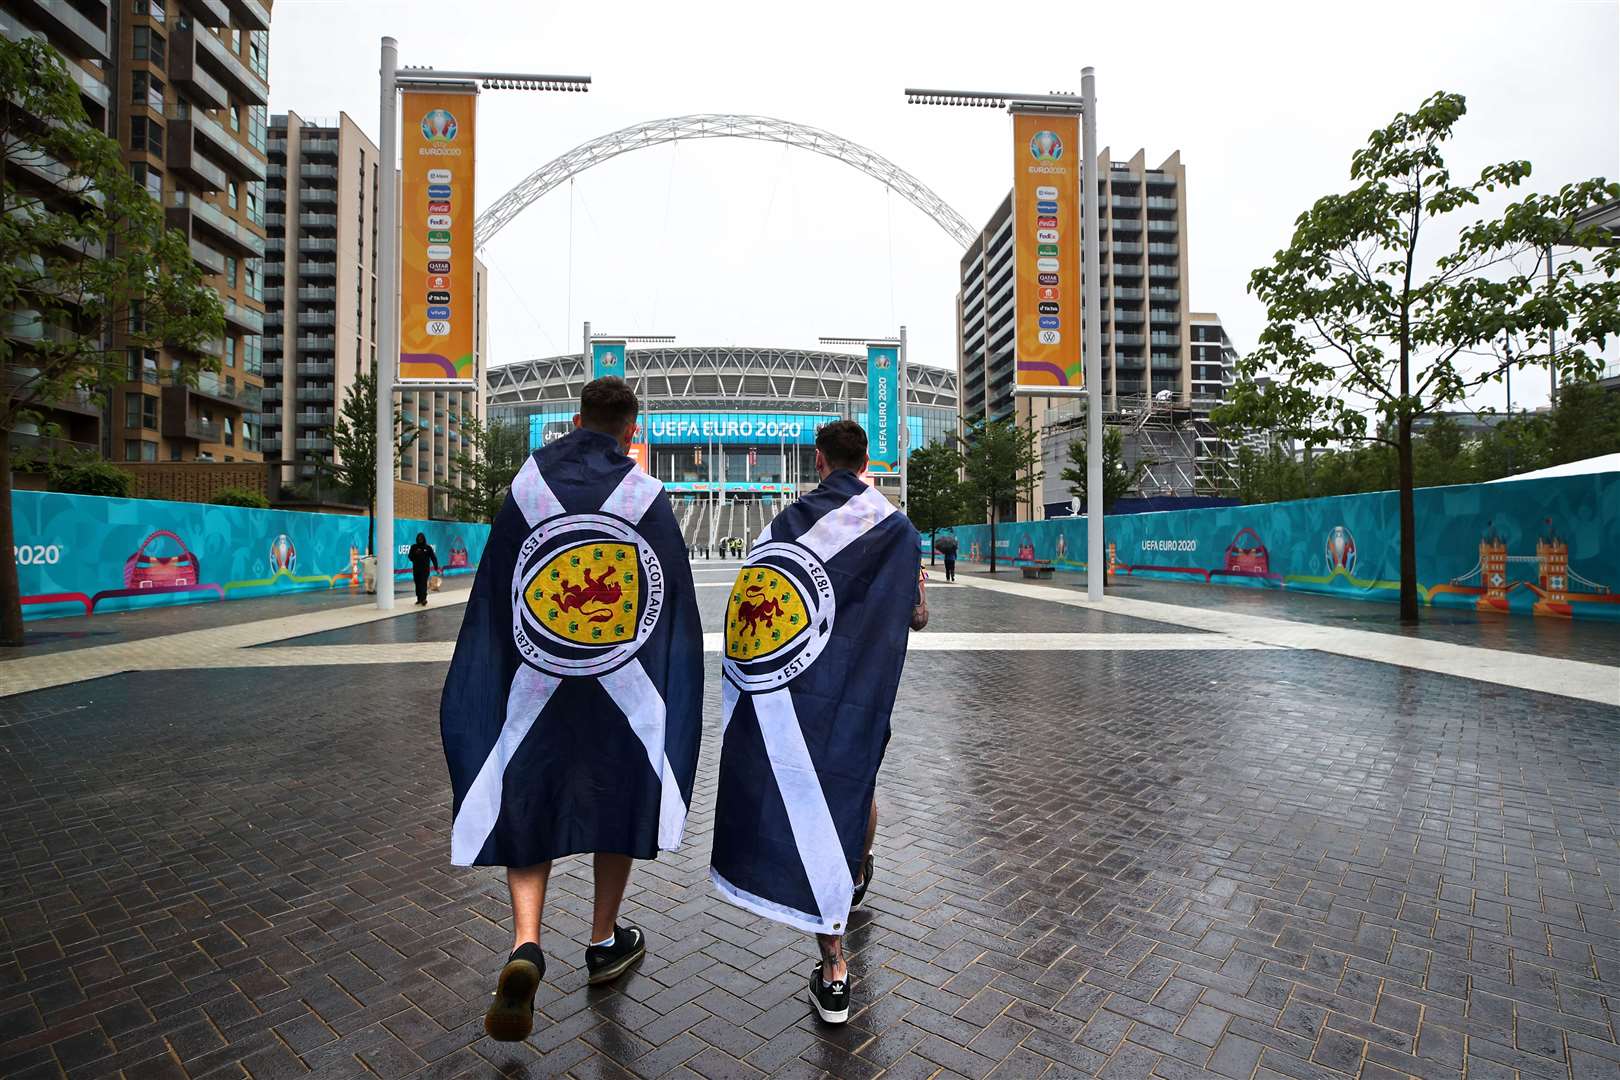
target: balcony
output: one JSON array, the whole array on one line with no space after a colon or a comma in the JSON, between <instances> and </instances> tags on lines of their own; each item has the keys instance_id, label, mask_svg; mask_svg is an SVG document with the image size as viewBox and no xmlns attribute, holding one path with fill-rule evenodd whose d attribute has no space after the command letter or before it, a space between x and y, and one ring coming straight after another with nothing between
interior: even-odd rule
<instances>
[{"instance_id":1,"label":"balcony","mask_svg":"<svg viewBox=\"0 0 1620 1080\"><path fill-rule=\"evenodd\" d=\"M1142 288L1120 287L1115 287L1112 294L1116 300L1142 300L1144 295Z\"/></svg>"},{"instance_id":2,"label":"balcony","mask_svg":"<svg viewBox=\"0 0 1620 1080\"><path fill-rule=\"evenodd\" d=\"M61 0L20 0L18 7L37 16L46 26L51 43L63 52L72 57L105 62L110 59L108 32L109 6L105 3L92 1L83 5L96 11L94 17L84 14L80 6Z\"/></svg>"},{"instance_id":3,"label":"balcony","mask_svg":"<svg viewBox=\"0 0 1620 1080\"><path fill-rule=\"evenodd\" d=\"M312 253L325 253L334 254L337 250L337 242L334 238L300 237L298 245L301 252ZM325 215L332 217L335 222L335 215ZM299 215L302 217L314 215Z\"/></svg>"},{"instance_id":4,"label":"balcony","mask_svg":"<svg viewBox=\"0 0 1620 1080\"><path fill-rule=\"evenodd\" d=\"M261 366L261 375L267 379L279 379L283 373L283 363L279 360L263 362Z\"/></svg>"},{"instance_id":5,"label":"balcony","mask_svg":"<svg viewBox=\"0 0 1620 1080\"><path fill-rule=\"evenodd\" d=\"M1148 244L1148 253L1151 255L1158 255L1175 256L1179 254L1179 245L1175 243L1159 242Z\"/></svg>"},{"instance_id":6,"label":"balcony","mask_svg":"<svg viewBox=\"0 0 1620 1080\"><path fill-rule=\"evenodd\" d=\"M1183 367L1179 356L1173 354L1153 353L1151 357L1151 366L1154 370L1163 371L1170 370L1179 371Z\"/></svg>"},{"instance_id":7,"label":"balcony","mask_svg":"<svg viewBox=\"0 0 1620 1080\"><path fill-rule=\"evenodd\" d=\"M1140 209L1142 205L1141 197L1120 195L1112 195L1109 200L1109 206L1121 209Z\"/></svg>"},{"instance_id":8,"label":"balcony","mask_svg":"<svg viewBox=\"0 0 1620 1080\"><path fill-rule=\"evenodd\" d=\"M1180 320L1178 312L1164 310L1155 308L1151 310L1150 321L1156 324L1162 324L1179 325Z\"/></svg>"},{"instance_id":9,"label":"balcony","mask_svg":"<svg viewBox=\"0 0 1620 1080\"><path fill-rule=\"evenodd\" d=\"M301 228L311 229L336 230L339 219L335 213L300 212L298 221Z\"/></svg>"},{"instance_id":10,"label":"balcony","mask_svg":"<svg viewBox=\"0 0 1620 1080\"><path fill-rule=\"evenodd\" d=\"M324 336L307 336L296 339L297 350L302 354L314 352L322 352L331 353L335 347L335 338L331 335Z\"/></svg>"},{"instance_id":11,"label":"balcony","mask_svg":"<svg viewBox=\"0 0 1620 1080\"><path fill-rule=\"evenodd\" d=\"M267 353L281 353L283 346L283 338L279 332L271 335L264 336L261 341L262 349Z\"/></svg>"},{"instance_id":12,"label":"balcony","mask_svg":"<svg viewBox=\"0 0 1620 1080\"><path fill-rule=\"evenodd\" d=\"M331 261L313 262L299 262L297 269L300 278L334 278L336 273L336 263Z\"/></svg>"},{"instance_id":13,"label":"balcony","mask_svg":"<svg viewBox=\"0 0 1620 1080\"><path fill-rule=\"evenodd\" d=\"M210 28L226 28L229 23L229 13L222 0L183 0L183 5L192 12L197 21Z\"/></svg>"},{"instance_id":14,"label":"balcony","mask_svg":"<svg viewBox=\"0 0 1620 1080\"><path fill-rule=\"evenodd\" d=\"M300 402L332 402L334 398L334 388L328 385L319 387L311 386L299 387L296 392L296 400Z\"/></svg>"},{"instance_id":15,"label":"balcony","mask_svg":"<svg viewBox=\"0 0 1620 1080\"><path fill-rule=\"evenodd\" d=\"M302 327L309 327L324 328L335 327L335 311L300 311L297 316L297 326Z\"/></svg>"},{"instance_id":16,"label":"balcony","mask_svg":"<svg viewBox=\"0 0 1620 1080\"><path fill-rule=\"evenodd\" d=\"M1121 324L1141 324L1144 320L1141 312L1127 309L1120 309L1115 311L1114 316L1114 321Z\"/></svg>"},{"instance_id":17,"label":"balcony","mask_svg":"<svg viewBox=\"0 0 1620 1080\"><path fill-rule=\"evenodd\" d=\"M1161 286L1154 286L1149 291L1150 298L1156 300L1180 301L1180 290L1176 288L1165 287Z\"/></svg>"},{"instance_id":18,"label":"balcony","mask_svg":"<svg viewBox=\"0 0 1620 1080\"><path fill-rule=\"evenodd\" d=\"M324 437L317 437L301 436L296 439L296 448L301 451L327 451L333 448L332 440Z\"/></svg>"},{"instance_id":19,"label":"balcony","mask_svg":"<svg viewBox=\"0 0 1620 1080\"><path fill-rule=\"evenodd\" d=\"M1180 343L1180 337L1178 333L1154 331L1151 336L1151 341L1154 346L1178 346Z\"/></svg>"},{"instance_id":20,"label":"balcony","mask_svg":"<svg viewBox=\"0 0 1620 1080\"><path fill-rule=\"evenodd\" d=\"M224 309L225 321L229 324L252 334L263 334L264 318L263 312L246 307L227 297L222 299Z\"/></svg>"},{"instance_id":21,"label":"balcony","mask_svg":"<svg viewBox=\"0 0 1620 1080\"><path fill-rule=\"evenodd\" d=\"M335 157L339 154L339 141L335 138L312 137L304 139L300 145L302 155L307 156ZM326 174L305 172L301 175L310 176L324 175Z\"/></svg>"},{"instance_id":22,"label":"balcony","mask_svg":"<svg viewBox=\"0 0 1620 1080\"><path fill-rule=\"evenodd\" d=\"M336 180L338 176L338 170L336 166L310 163L301 163L299 170L300 177L308 179L323 179Z\"/></svg>"},{"instance_id":23,"label":"balcony","mask_svg":"<svg viewBox=\"0 0 1620 1080\"><path fill-rule=\"evenodd\" d=\"M1144 338L1142 334L1128 333L1121 333L1113 335L1113 343L1122 346L1139 346L1144 344Z\"/></svg>"},{"instance_id":24,"label":"balcony","mask_svg":"<svg viewBox=\"0 0 1620 1080\"><path fill-rule=\"evenodd\" d=\"M331 303L336 301L337 291L335 287L302 286L297 291L297 298L301 301L324 302Z\"/></svg>"},{"instance_id":25,"label":"balcony","mask_svg":"<svg viewBox=\"0 0 1620 1080\"><path fill-rule=\"evenodd\" d=\"M166 219L169 227L178 229L190 238L196 225L204 227L216 238L223 240L228 248L251 257L262 257L266 251L264 239L250 231L246 226L231 218L216 206L193 194L176 191L171 194L171 203L166 209Z\"/></svg>"},{"instance_id":26,"label":"balcony","mask_svg":"<svg viewBox=\"0 0 1620 1080\"><path fill-rule=\"evenodd\" d=\"M213 274L224 274L226 265L225 256L198 240L192 239L189 244L193 258L203 269Z\"/></svg>"},{"instance_id":27,"label":"balcony","mask_svg":"<svg viewBox=\"0 0 1620 1080\"><path fill-rule=\"evenodd\" d=\"M1111 226L1114 232L1140 232L1142 228L1141 222L1133 218L1114 218L1111 222Z\"/></svg>"},{"instance_id":28,"label":"balcony","mask_svg":"<svg viewBox=\"0 0 1620 1080\"><path fill-rule=\"evenodd\" d=\"M170 49L183 53L194 51L218 78L239 96L248 99L251 105L268 105L268 89L265 81L252 72L242 60L231 53L225 44L210 31L192 29L176 29L170 35Z\"/></svg>"},{"instance_id":29,"label":"balcony","mask_svg":"<svg viewBox=\"0 0 1620 1080\"><path fill-rule=\"evenodd\" d=\"M191 181L212 192L224 191L228 181L224 171L200 153L194 143L194 136L186 121L178 120L170 123L170 142L167 159L170 168L188 177Z\"/></svg>"},{"instance_id":30,"label":"balcony","mask_svg":"<svg viewBox=\"0 0 1620 1080\"><path fill-rule=\"evenodd\" d=\"M1144 249L1142 243L1129 241L1114 241L1109 246L1109 250L1117 254L1141 255Z\"/></svg>"},{"instance_id":31,"label":"balcony","mask_svg":"<svg viewBox=\"0 0 1620 1080\"><path fill-rule=\"evenodd\" d=\"M330 361L301 361L296 365L297 374L301 377L332 377L335 370L335 364Z\"/></svg>"},{"instance_id":32,"label":"balcony","mask_svg":"<svg viewBox=\"0 0 1620 1080\"><path fill-rule=\"evenodd\" d=\"M297 193L301 204L336 204L338 193L335 188L301 187Z\"/></svg>"},{"instance_id":33,"label":"balcony","mask_svg":"<svg viewBox=\"0 0 1620 1080\"><path fill-rule=\"evenodd\" d=\"M183 49L176 47L170 52L168 69L171 80L189 94L201 106L214 109L227 109L230 101L229 93L221 83L205 70L199 62L195 48Z\"/></svg>"},{"instance_id":34,"label":"balcony","mask_svg":"<svg viewBox=\"0 0 1620 1080\"><path fill-rule=\"evenodd\" d=\"M1149 272L1151 277L1156 278L1175 279L1179 277L1179 271L1177 267L1173 265L1163 265L1155 264L1150 266Z\"/></svg>"},{"instance_id":35,"label":"balcony","mask_svg":"<svg viewBox=\"0 0 1620 1080\"><path fill-rule=\"evenodd\" d=\"M1153 210L1175 210L1177 207L1177 201L1174 197L1154 196L1149 196L1147 202L1148 209Z\"/></svg>"},{"instance_id":36,"label":"balcony","mask_svg":"<svg viewBox=\"0 0 1620 1080\"><path fill-rule=\"evenodd\" d=\"M295 419L297 424L307 427L329 427L333 424L335 415L334 411L329 409L317 411L300 411L296 413Z\"/></svg>"},{"instance_id":37,"label":"balcony","mask_svg":"<svg viewBox=\"0 0 1620 1080\"><path fill-rule=\"evenodd\" d=\"M245 30L269 30L271 25L270 15L267 9L255 0L227 0L228 7L235 16L238 26Z\"/></svg>"},{"instance_id":38,"label":"balcony","mask_svg":"<svg viewBox=\"0 0 1620 1080\"><path fill-rule=\"evenodd\" d=\"M1174 233L1178 231L1178 224L1173 220L1148 220L1147 225L1148 231L1152 232L1167 233Z\"/></svg>"},{"instance_id":39,"label":"balcony","mask_svg":"<svg viewBox=\"0 0 1620 1080\"><path fill-rule=\"evenodd\" d=\"M1133 278L1141 276L1142 271L1141 263L1133 263L1125 262L1123 263L1114 263L1112 268L1116 277L1129 277Z\"/></svg>"},{"instance_id":40,"label":"balcony","mask_svg":"<svg viewBox=\"0 0 1620 1080\"><path fill-rule=\"evenodd\" d=\"M198 110L192 108L183 116L170 118L171 139L189 144L200 139L201 145L239 179L262 182L266 177L266 163L250 147L234 138L224 127Z\"/></svg>"}]
</instances>

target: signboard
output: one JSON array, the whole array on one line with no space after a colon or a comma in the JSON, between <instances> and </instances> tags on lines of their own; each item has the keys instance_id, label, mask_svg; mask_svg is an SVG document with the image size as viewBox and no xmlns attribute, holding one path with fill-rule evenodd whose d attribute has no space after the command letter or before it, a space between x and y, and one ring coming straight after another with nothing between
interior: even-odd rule
<instances>
[{"instance_id":1,"label":"signboard","mask_svg":"<svg viewBox=\"0 0 1620 1080\"><path fill-rule=\"evenodd\" d=\"M631 444L627 452L629 456L643 472L649 472L650 448L648 443L643 440Z\"/></svg>"},{"instance_id":2,"label":"signboard","mask_svg":"<svg viewBox=\"0 0 1620 1080\"><path fill-rule=\"evenodd\" d=\"M611 376L626 379L626 342L619 340L592 340L591 345L591 380Z\"/></svg>"},{"instance_id":3,"label":"signboard","mask_svg":"<svg viewBox=\"0 0 1620 1080\"><path fill-rule=\"evenodd\" d=\"M401 225L400 338L399 381L476 380L475 339L476 309L473 238L476 92L405 91L402 98L403 122L400 217Z\"/></svg>"},{"instance_id":4,"label":"signboard","mask_svg":"<svg viewBox=\"0 0 1620 1080\"><path fill-rule=\"evenodd\" d=\"M813 447L818 428L843 417L833 413L733 413L656 412L641 414L641 441L656 446L692 446L696 454L702 454L704 447L712 445L764 447ZM529 415L530 449L536 449L573 430L573 411L559 411ZM912 415L907 417L910 447L920 447L926 443L923 417ZM867 409L856 409L852 418L870 431Z\"/></svg>"},{"instance_id":5,"label":"signboard","mask_svg":"<svg viewBox=\"0 0 1620 1080\"><path fill-rule=\"evenodd\" d=\"M1081 315L1079 180L1082 164L1079 117L1015 113L1013 117L1014 151L1013 225L1015 245L1015 386L1018 391L1073 392L1083 387Z\"/></svg>"},{"instance_id":6,"label":"signboard","mask_svg":"<svg viewBox=\"0 0 1620 1080\"><path fill-rule=\"evenodd\" d=\"M899 350L897 345L868 345L867 382L868 386L867 425L869 463L867 472L874 474L898 474L900 462L898 381Z\"/></svg>"}]
</instances>

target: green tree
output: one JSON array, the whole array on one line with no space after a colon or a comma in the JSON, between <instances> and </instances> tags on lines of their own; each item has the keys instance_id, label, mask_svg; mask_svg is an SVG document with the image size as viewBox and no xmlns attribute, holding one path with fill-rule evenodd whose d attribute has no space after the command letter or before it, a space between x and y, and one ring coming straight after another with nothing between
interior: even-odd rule
<instances>
[{"instance_id":1,"label":"green tree","mask_svg":"<svg viewBox=\"0 0 1620 1080\"><path fill-rule=\"evenodd\" d=\"M1251 276L1250 290L1267 305L1268 322L1255 351L1240 360L1231 401L1219 421L1279 432L1315 447L1338 441L1384 443L1395 450L1400 519L1400 619L1409 624L1418 621L1414 503L1413 420L1465 400L1472 392L1521 366L1552 366L1565 383L1591 377L1601 364L1584 346L1620 332L1620 247L1563 256L1548 279L1519 264L1554 244L1591 247L1598 238L1596 228L1577 229L1577 214L1620 196L1620 185L1598 178L1566 185L1554 195L1528 195L1494 217L1457 230L1447 219L1478 204L1482 193L1517 187L1531 174L1529 161L1489 164L1473 182L1454 182L1441 151L1466 110L1462 95L1437 92L1412 113L1399 114L1352 156L1350 191L1324 197L1298 218L1290 244ZM1433 250L1448 237L1456 238L1449 250Z\"/></svg>"},{"instance_id":2,"label":"green tree","mask_svg":"<svg viewBox=\"0 0 1620 1080\"><path fill-rule=\"evenodd\" d=\"M963 513L963 486L959 478L962 465L961 456L954 447L942 442L934 442L909 454L908 466L906 513L917 529L929 536L931 553L936 532L940 529L959 523Z\"/></svg>"},{"instance_id":3,"label":"green tree","mask_svg":"<svg viewBox=\"0 0 1620 1080\"><path fill-rule=\"evenodd\" d=\"M116 142L91 126L61 55L41 41L0 39L0 313L11 323L0 341L0 642L13 646L23 641L19 580L15 566L10 448L13 433L26 425L38 425L51 404L120 378L125 346L153 348L166 344L195 353L223 334L223 312L217 296L204 286L183 234L166 228L162 209L131 176ZM217 359L194 360L182 374L193 379L198 367L217 367Z\"/></svg>"},{"instance_id":4,"label":"green tree","mask_svg":"<svg viewBox=\"0 0 1620 1080\"><path fill-rule=\"evenodd\" d=\"M1567 384L1559 388L1554 406L1544 419L1546 450L1545 460L1534 467L1562 464L1611 453L1620 453L1620 394L1605 390L1593 381Z\"/></svg>"},{"instance_id":5,"label":"green tree","mask_svg":"<svg viewBox=\"0 0 1620 1080\"><path fill-rule=\"evenodd\" d=\"M462 486L450 492L453 511L460 520L492 523L503 506L513 480L531 453L526 429L522 425L493 422L486 425L467 415L462 422L462 449L455 458Z\"/></svg>"},{"instance_id":6,"label":"green tree","mask_svg":"<svg viewBox=\"0 0 1620 1080\"><path fill-rule=\"evenodd\" d=\"M1138 488L1151 463L1140 459L1132 467L1125 464L1123 433L1116 427L1106 427L1103 436L1103 491L1102 508L1104 514L1110 513L1115 503L1130 491ZM1069 465L1062 470L1061 479L1068 483L1070 494L1083 501L1089 511L1090 504L1086 497L1087 473L1087 447L1085 437L1079 437L1070 442L1068 449Z\"/></svg>"},{"instance_id":7,"label":"green tree","mask_svg":"<svg viewBox=\"0 0 1620 1080\"><path fill-rule=\"evenodd\" d=\"M334 462L330 470L331 477L357 502L368 507L368 552L375 552L375 527L377 451L376 377L374 371L363 371L350 384L330 436L334 447ZM395 461L399 461L402 451L413 443L420 433L416 427L404 428L397 403L394 407Z\"/></svg>"},{"instance_id":8,"label":"green tree","mask_svg":"<svg viewBox=\"0 0 1620 1080\"><path fill-rule=\"evenodd\" d=\"M960 437L965 484L964 489L968 503L983 511L990 528L989 572L996 573L996 528L998 519L1009 506L1016 505L1017 496L1040 481L1042 474L1037 432L1021 428L1008 418L992 422L980 422L970 429L965 437Z\"/></svg>"}]
</instances>

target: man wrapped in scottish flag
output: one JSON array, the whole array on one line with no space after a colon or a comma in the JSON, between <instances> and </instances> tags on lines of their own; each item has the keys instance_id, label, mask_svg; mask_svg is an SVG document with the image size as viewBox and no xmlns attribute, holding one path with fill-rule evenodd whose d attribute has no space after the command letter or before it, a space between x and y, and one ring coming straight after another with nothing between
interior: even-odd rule
<instances>
[{"instance_id":1,"label":"man wrapped in scottish flag","mask_svg":"<svg viewBox=\"0 0 1620 1080\"><path fill-rule=\"evenodd\" d=\"M809 1001L826 1023L843 1023L849 1016L849 978L842 945L851 909L863 900L873 872L871 850L877 823L875 784L890 731L890 719L911 630L926 625L927 610L920 571L920 537L908 519L860 477L868 462L866 432L852 421L838 421L817 432L816 467L823 483L774 518L750 551L729 597L724 629L722 747L710 878L723 897L746 909L817 935L822 959L810 976Z\"/></svg>"},{"instance_id":2,"label":"man wrapped in scottish flag","mask_svg":"<svg viewBox=\"0 0 1620 1080\"><path fill-rule=\"evenodd\" d=\"M441 731L454 792L451 854L454 865L506 866L513 914L514 946L485 1019L486 1032L498 1040L521 1041L533 1028L533 997L546 968L540 942L543 905L553 858L593 852L595 884L593 927L585 958L590 984L614 980L646 953L642 930L616 922L633 861L679 847L692 794L701 728L703 644L693 582L676 520L663 486L626 456L636 429L638 399L620 378L601 378L584 387L574 431L534 453L520 471L494 525L472 590L441 701Z\"/></svg>"}]
</instances>

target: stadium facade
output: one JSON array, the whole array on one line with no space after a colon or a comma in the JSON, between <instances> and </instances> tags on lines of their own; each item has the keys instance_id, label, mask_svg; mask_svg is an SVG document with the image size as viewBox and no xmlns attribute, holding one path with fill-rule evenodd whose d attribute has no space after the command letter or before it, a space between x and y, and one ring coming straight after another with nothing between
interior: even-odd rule
<instances>
[{"instance_id":1,"label":"stadium facade","mask_svg":"<svg viewBox=\"0 0 1620 1080\"><path fill-rule=\"evenodd\" d=\"M865 355L789 348L660 346L628 349L625 374L642 399L642 461L662 481L678 503L709 503L742 507L719 520L719 535L752 536L744 529L758 512L817 484L813 465L815 432L824 424L844 417L865 424L867 392ZM526 425L533 448L568 431L587 372L583 355L576 353L490 367L488 411L490 421ZM908 445L913 449L955 436L958 426L957 372L912 361L908 366ZM878 488L898 500L898 477L874 477Z\"/></svg>"}]
</instances>

